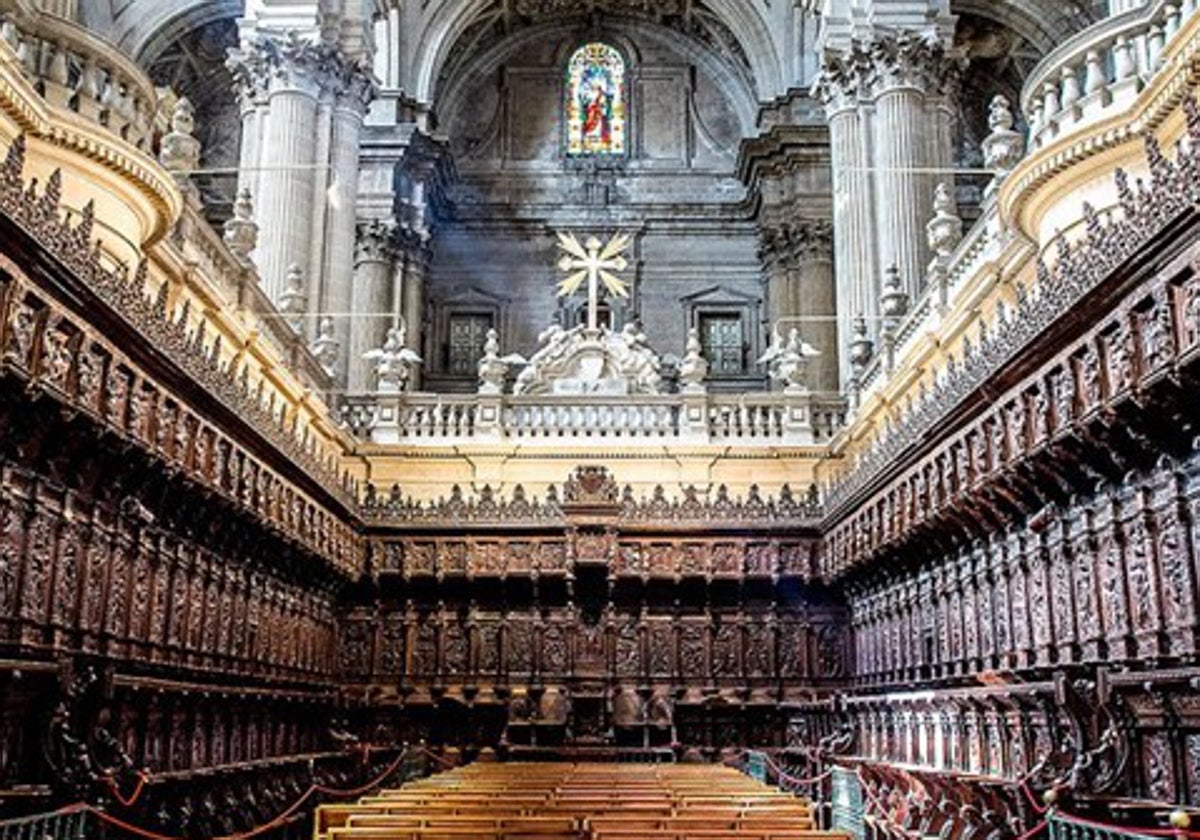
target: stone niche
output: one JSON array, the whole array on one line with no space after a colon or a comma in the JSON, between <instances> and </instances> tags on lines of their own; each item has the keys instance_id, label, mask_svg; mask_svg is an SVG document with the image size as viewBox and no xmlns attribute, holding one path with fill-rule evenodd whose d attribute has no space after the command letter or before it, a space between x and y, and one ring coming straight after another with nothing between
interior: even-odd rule
<instances>
[{"instance_id":1,"label":"stone niche","mask_svg":"<svg viewBox=\"0 0 1200 840\"><path fill-rule=\"evenodd\" d=\"M664 357L683 356L688 327L700 316L690 301L702 290L720 286L746 302L746 313L761 305L763 293L755 226L745 219L745 189L735 175L740 140L754 132L755 100L741 74L682 33L648 21L618 19L593 32L584 27L557 23L520 30L460 62L439 87L438 114L453 153L458 180L452 185L433 245L429 284L430 354L426 381L453 389L446 362L450 354L449 331L439 328L467 307L465 297L499 301L488 309L505 350L529 356L539 347L538 335L553 322L568 330L581 322L579 302L556 299L557 257L553 230L569 230L603 237L619 230L630 234L630 302L612 302L611 327L617 331L636 319ZM563 108L567 61L575 49L591 39L615 46L627 60L629 155L618 160L579 160L565 156ZM759 375L751 357L762 336L746 335L746 377ZM757 333L760 321L747 314L747 330ZM462 377L464 390L475 386Z\"/></svg>"}]
</instances>

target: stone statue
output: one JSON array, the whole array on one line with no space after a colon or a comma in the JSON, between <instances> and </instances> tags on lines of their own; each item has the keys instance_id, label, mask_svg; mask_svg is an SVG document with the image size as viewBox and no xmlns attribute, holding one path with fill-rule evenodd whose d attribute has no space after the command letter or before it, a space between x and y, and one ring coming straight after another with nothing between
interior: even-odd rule
<instances>
[{"instance_id":1,"label":"stone statue","mask_svg":"<svg viewBox=\"0 0 1200 840\"><path fill-rule=\"evenodd\" d=\"M423 362L422 358L406 347L406 327L402 321L398 326L388 330L387 337L383 347L370 351L362 356L365 360L373 362L378 380L377 389L379 393L399 393L405 390L410 380L412 367Z\"/></svg>"},{"instance_id":2,"label":"stone statue","mask_svg":"<svg viewBox=\"0 0 1200 840\"><path fill-rule=\"evenodd\" d=\"M661 393L660 360L638 328L631 324L618 333L602 327L593 330L582 325L567 331L556 325L547 328L539 337L542 346L529 360L514 386L513 394L602 394L616 395Z\"/></svg>"},{"instance_id":3,"label":"stone statue","mask_svg":"<svg viewBox=\"0 0 1200 840\"><path fill-rule=\"evenodd\" d=\"M626 324L620 335L621 341L610 342L610 347L618 361L618 370L633 384L633 390L638 393L656 393L660 391L661 377L659 371L660 361L650 348L645 335L633 322Z\"/></svg>"},{"instance_id":4,"label":"stone statue","mask_svg":"<svg viewBox=\"0 0 1200 840\"><path fill-rule=\"evenodd\" d=\"M785 392L794 393L806 390L805 378L807 371L809 358L820 355L819 351L801 340L798 328L792 327L785 343L777 325L773 329L772 342L765 353L759 358L758 363L767 365L769 378L782 386Z\"/></svg>"},{"instance_id":5,"label":"stone statue","mask_svg":"<svg viewBox=\"0 0 1200 840\"><path fill-rule=\"evenodd\" d=\"M708 374L709 366L707 361L702 354L702 346L697 328L692 327L689 331L687 339L685 355L679 366L679 378L681 389L684 393L704 393L705 388L703 383Z\"/></svg>"},{"instance_id":6,"label":"stone statue","mask_svg":"<svg viewBox=\"0 0 1200 840\"><path fill-rule=\"evenodd\" d=\"M510 366L528 365L528 361L517 353L501 357L498 332L492 327L487 333L484 348L484 355L480 360L478 369L479 381L478 393L482 395L497 395L502 394Z\"/></svg>"}]
</instances>

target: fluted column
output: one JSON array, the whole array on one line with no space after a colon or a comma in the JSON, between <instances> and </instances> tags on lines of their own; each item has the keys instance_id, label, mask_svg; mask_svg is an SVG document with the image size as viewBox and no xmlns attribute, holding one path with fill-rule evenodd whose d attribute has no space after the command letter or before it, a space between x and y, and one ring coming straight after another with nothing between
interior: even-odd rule
<instances>
[{"instance_id":1,"label":"fluted column","mask_svg":"<svg viewBox=\"0 0 1200 840\"><path fill-rule=\"evenodd\" d=\"M423 354L425 296L429 255L427 245L423 240L409 247L402 290L403 306L402 314L407 328L407 342L408 348L419 355ZM420 388L420 368L413 371L412 388Z\"/></svg>"},{"instance_id":2,"label":"fluted column","mask_svg":"<svg viewBox=\"0 0 1200 840\"><path fill-rule=\"evenodd\" d=\"M897 266L905 292L912 298L921 292L928 252L924 225L935 182L950 181L952 164L953 98L960 65L938 39L905 30L864 41L852 41L843 49L831 52L813 90L824 102L829 121L833 175L837 316L843 344L853 335L852 320L861 315L868 326L864 339L879 339L881 283L891 266ZM849 348L839 349L841 379L849 379Z\"/></svg>"},{"instance_id":3,"label":"fluted column","mask_svg":"<svg viewBox=\"0 0 1200 840\"><path fill-rule=\"evenodd\" d=\"M873 82L875 109L873 124L874 167L878 183L876 216L880 239L878 274L881 278L893 267L898 268L902 289L914 300L920 292L929 256L923 222L937 182L952 184L953 111L950 106L958 75L958 64L939 45L908 32L879 39L869 47L875 73Z\"/></svg>"},{"instance_id":4,"label":"fluted column","mask_svg":"<svg viewBox=\"0 0 1200 840\"><path fill-rule=\"evenodd\" d=\"M894 265L899 271L904 290L915 298L927 262L923 220L933 192L929 174L918 170L932 163L925 154L923 133L932 129L921 117L925 113L921 92L905 85L887 91L878 96L873 124L873 145L875 150L879 200L876 205L876 227L879 237L879 276Z\"/></svg>"},{"instance_id":5,"label":"fluted column","mask_svg":"<svg viewBox=\"0 0 1200 840\"><path fill-rule=\"evenodd\" d=\"M243 146L239 182L243 185L257 184L257 195L252 191L260 232L256 256L264 289L272 301L277 301L284 289L288 268L295 264L309 277L314 267L310 265L315 160L316 105L324 81L322 48L293 36L281 41L264 38L230 56L230 65L243 87Z\"/></svg>"},{"instance_id":6,"label":"fluted column","mask_svg":"<svg viewBox=\"0 0 1200 840\"><path fill-rule=\"evenodd\" d=\"M371 379L371 365L362 358L368 352L383 346L388 330L392 325L393 288L393 230L381 222L372 222L359 226L354 263L351 303L349 309L352 313L346 355L348 392L363 393L372 390L375 384Z\"/></svg>"},{"instance_id":7,"label":"fluted column","mask_svg":"<svg viewBox=\"0 0 1200 840\"><path fill-rule=\"evenodd\" d=\"M842 338L835 351L843 385L850 376L849 344L854 319L859 316L873 318L878 309L879 283L876 273L876 233L874 227L874 191L870 176L865 115L855 107L855 89L842 86L825 99L830 110L829 122L833 179L834 264L836 277L835 295L837 318L837 334Z\"/></svg>"},{"instance_id":8,"label":"fluted column","mask_svg":"<svg viewBox=\"0 0 1200 840\"><path fill-rule=\"evenodd\" d=\"M337 368L343 381L349 382L349 372L360 358L353 355L351 312L360 312L352 303L355 280L356 203L358 188L359 147L365 109L372 92L372 85L368 76L352 68L342 79L342 85L333 108L330 156L332 182L329 189L330 203L326 217L326 244L322 310L332 318L335 338L350 351L342 357ZM377 313L387 311L387 301L379 302L372 299L366 312ZM368 328L366 332L374 337L374 331Z\"/></svg>"}]
</instances>

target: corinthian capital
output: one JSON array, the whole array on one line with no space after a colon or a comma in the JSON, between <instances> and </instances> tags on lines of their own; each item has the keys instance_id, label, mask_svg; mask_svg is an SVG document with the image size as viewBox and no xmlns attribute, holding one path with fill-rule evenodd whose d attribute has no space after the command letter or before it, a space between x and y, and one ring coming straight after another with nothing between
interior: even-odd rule
<instances>
[{"instance_id":1,"label":"corinthian capital","mask_svg":"<svg viewBox=\"0 0 1200 840\"><path fill-rule=\"evenodd\" d=\"M370 262L391 262L395 249L394 242L395 230L393 225L379 220L372 220L358 224L355 254L355 265Z\"/></svg>"},{"instance_id":2,"label":"corinthian capital","mask_svg":"<svg viewBox=\"0 0 1200 840\"><path fill-rule=\"evenodd\" d=\"M833 259L833 229L832 222L826 219L803 219L796 221L791 230L795 258L798 263L828 261Z\"/></svg>"},{"instance_id":3,"label":"corinthian capital","mask_svg":"<svg viewBox=\"0 0 1200 840\"><path fill-rule=\"evenodd\" d=\"M273 90L296 89L316 95L324 90L357 103L361 109L374 94L374 82L369 72L360 63L345 56L335 44L303 38L296 31L290 31L281 36L263 36L231 52L227 64L244 96L260 97Z\"/></svg>"},{"instance_id":4,"label":"corinthian capital","mask_svg":"<svg viewBox=\"0 0 1200 840\"><path fill-rule=\"evenodd\" d=\"M876 36L868 41L854 40L846 50L828 55L812 89L812 94L832 110L852 106L858 98L869 99L885 91L901 87L916 88L926 95L935 96L949 95L955 92L964 66L964 59L952 50L947 50L939 40L910 32Z\"/></svg>"},{"instance_id":5,"label":"corinthian capital","mask_svg":"<svg viewBox=\"0 0 1200 840\"><path fill-rule=\"evenodd\" d=\"M878 92L897 87L914 87L929 95L939 96L952 94L957 88L965 63L962 56L945 48L939 39L920 36L909 31L874 39L868 47L875 69L874 88Z\"/></svg>"}]
</instances>

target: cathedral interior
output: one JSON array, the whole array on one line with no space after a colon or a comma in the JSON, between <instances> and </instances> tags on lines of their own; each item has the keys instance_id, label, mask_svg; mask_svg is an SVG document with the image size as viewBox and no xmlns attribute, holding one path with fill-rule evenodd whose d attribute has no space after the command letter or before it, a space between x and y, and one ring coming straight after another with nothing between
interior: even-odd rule
<instances>
[{"instance_id":1,"label":"cathedral interior","mask_svg":"<svg viewBox=\"0 0 1200 840\"><path fill-rule=\"evenodd\" d=\"M1200 0L0 0L0 840L443 840L447 838L859 840L1189 840L1200 838L1200 436L1200 118Z\"/></svg>"}]
</instances>

